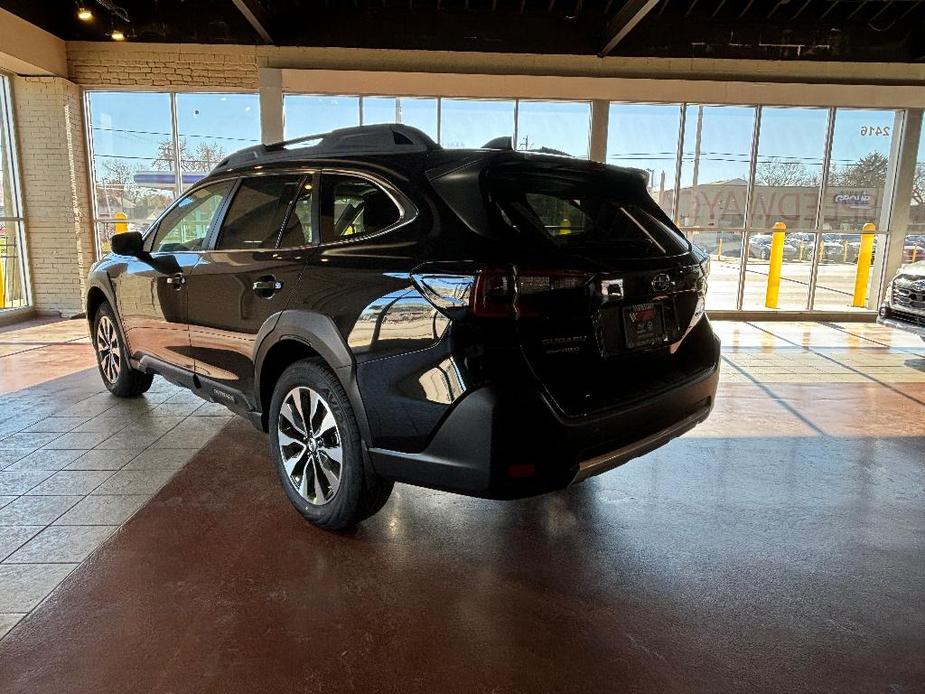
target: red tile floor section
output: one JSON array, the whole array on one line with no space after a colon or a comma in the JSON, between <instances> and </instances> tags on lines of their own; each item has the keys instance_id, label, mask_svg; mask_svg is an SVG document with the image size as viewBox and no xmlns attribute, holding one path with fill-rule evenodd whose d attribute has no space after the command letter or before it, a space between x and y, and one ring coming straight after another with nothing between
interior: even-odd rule
<instances>
[{"instance_id":1,"label":"red tile floor section","mask_svg":"<svg viewBox=\"0 0 925 694\"><path fill-rule=\"evenodd\" d=\"M514 502L483 501L400 485L383 512L348 534L332 534L309 527L288 507L268 458L266 438L235 417L145 505L0 641L0 691L151 692L360 691L429 692L642 691L923 691L925 679L925 345L869 325L717 324L725 340L723 374L717 409L706 425L646 457L560 493ZM91 388L97 374L87 371L60 378L61 393ZM55 391L54 381L36 387Z\"/></svg>"}]
</instances>

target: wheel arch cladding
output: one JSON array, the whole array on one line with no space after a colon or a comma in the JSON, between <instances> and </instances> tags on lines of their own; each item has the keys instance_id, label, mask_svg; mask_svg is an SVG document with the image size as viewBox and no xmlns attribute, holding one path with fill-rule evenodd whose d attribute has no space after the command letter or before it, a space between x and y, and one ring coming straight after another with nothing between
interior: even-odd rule
<instances>
[{"instance_id":1,"label":"wheel arch cladding","mask_svg":"<svg viewBox=\"0 0 925 694\"><path fill-rule=\"evenodd\" d=\"M99 287L94 285L90 287L87 293L86 304L86 310L87 320L92 324L96 313L101 305L109 300L104 291Z\"/></svg>"},{"instance_id":2,"label":"wheel arch cladding","mask_svg":"<svg viewBox=\"0 0 925 694\"><path fill-rule=\"evenodd\" d=\"M332 318L311 311L285 310L273 328L260 342L255 357L258 404L261 409L261 425L266 431L269 424L269 408L275 383L284 370L293 362L303 358L317 358L333 371L347 393L363 438L369 442L369 427L364 404L356 383L355 366L353 356Z\"/></svg>"},{"instance_id":3,"label":"wheel arch cladding","mask_svg":"<svg viewBox=\"0 0 925 694\"><path fill-rule=\"evenodd\" d=\"M269 410L275 386L283 372L292 364L303 359L312 358L324 361L319 352L304 341L293 337L289 337L278 340L270 346L260 363L258 378L258 401L261 412L261 421L264 431L268 430L269 420Z\"/></svg>"}]
</instances>

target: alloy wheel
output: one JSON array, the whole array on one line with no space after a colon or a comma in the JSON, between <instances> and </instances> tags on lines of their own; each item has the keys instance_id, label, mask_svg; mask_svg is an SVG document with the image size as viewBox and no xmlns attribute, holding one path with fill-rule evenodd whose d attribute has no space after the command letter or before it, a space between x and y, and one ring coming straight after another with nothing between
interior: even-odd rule
<instances>
[{"instance_id":1,"label":"alloy wheel","mask_svg":"<svg viewBox=\"0 0 925 694\"><path fill-rule=\"evenodd\" d=\"M309 387L299 386L289 391L283 400L278 421L278 444L283 464L290 483L300 496L313 505L324 505L334 498L340 485L343 460L343 448L339 429L329 404L318 392Z\"/></svg>"},{"instance_id":2,"label":"alloy wheel","mask_svg":"<svg viewBox=\"0 0 925 694\"><path fill-rule=\"evenodd\" d=\"M96 347L100 366L104 376L109 383L115 383L118 379L120 373L122 361L118 337L115 326L109 316L103 315L98 322L96 334Z\"/></svg>"}]
</instances>

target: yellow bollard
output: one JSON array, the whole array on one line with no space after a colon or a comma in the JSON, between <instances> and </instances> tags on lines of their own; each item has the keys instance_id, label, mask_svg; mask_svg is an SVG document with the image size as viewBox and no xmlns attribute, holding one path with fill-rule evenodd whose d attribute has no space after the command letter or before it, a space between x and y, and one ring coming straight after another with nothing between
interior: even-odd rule
<instances>
[{"instance_id":1,"label":"yellow bollard","mask_svg":"<svg viewBox=\"0 0 925 694\"><path fill-rule=\"evenodd\" d=\"M783 252L786 230L786 224L782 222L776 222L773 227L772 242L770 251L768 276L766 292L766 298L765 305L769 308L778 308L779 298L779 290L783 258Z\"/></svg>"},{"instance_id":2,"label":"yellow bollard","mask_svg":"<svg viewBox=\"0 0 925 694\"><path fill-rule=\"evenodd\" d=\"M874 245L876 226L872 223L866 223L862 229L859 252L857 263L854 293L852 307L866 307L867 301L867 294L870 270Z\"/></svg>"},{"instance_id":3,"label":"yellow bollard","mask_svg":"<svg viewBox=\"0 0 925 694\"><path fill-rule=\"evenodd\" d=\"M124 221L117 221L114 225L114 234L124 233L128 231L128 223ZM114 219L121 220L127 220L128 218L127 214L123 212L119 212L114 215Z\"/></svg>"},{"instance_id":4,"label":"yellow bollard","mask_svg":"<svg viewBox=\"0 0 925 694\"><path fill-rule=\"evenodd\" d=\"M723 240L721 236L718 240L717 254L717 258L718 260L722 258L723 250Z\"/></svg>"}]
</instances>

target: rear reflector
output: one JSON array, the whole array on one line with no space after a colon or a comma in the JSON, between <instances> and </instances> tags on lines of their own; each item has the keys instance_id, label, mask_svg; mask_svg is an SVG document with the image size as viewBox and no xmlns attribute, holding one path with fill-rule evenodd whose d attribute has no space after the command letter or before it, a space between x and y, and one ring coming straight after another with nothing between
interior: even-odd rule
<instances>
[{"instance_id":1,"label":"rear reflector","mask_svg":"<svg viewBox=\"0 0 925 694\"><path fill-rule=\"evenodd\" d=\"M508 466L507 471L508 477L514 479L520 479L534 476L536 473L535 465L531 464L516 464Z\"/></svg>"}]
</instances>

